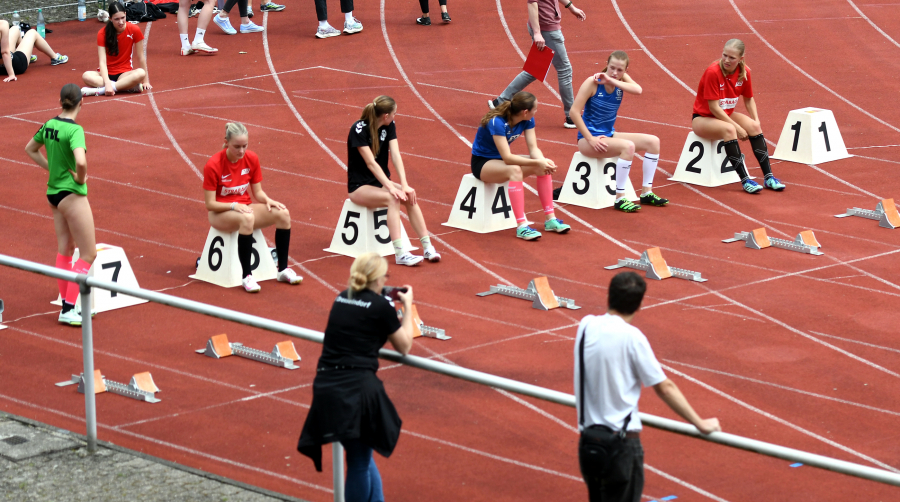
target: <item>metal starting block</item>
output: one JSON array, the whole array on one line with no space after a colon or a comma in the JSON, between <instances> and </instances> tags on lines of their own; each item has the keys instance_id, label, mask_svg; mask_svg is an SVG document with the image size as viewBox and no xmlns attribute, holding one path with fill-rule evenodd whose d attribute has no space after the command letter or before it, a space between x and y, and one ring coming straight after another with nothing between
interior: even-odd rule
<instances>
[{"instance_id":1,"label":"metal starting block","mask_svg":"<svg viewBox=\"0 0 900 502\"><path fill-rule=\"evenodd\" d=\"M419 316L415 305L411 305L411 312L414 330L413 338L422 337L422 336L442 340L450 340L452 337L446 335L445 330L438 328L425 325ZM398 313L402 320L405 314L405 313L401 305L398 309Z\"/></svg>"},{"instance_id":2,"label":"metal starting block","mask_svg":"<svg viewBox=\"0 0 900 502\"><path fill-rule=\"evenodd\" d=\"M840 218L851 216L856 216L879 221L879 226L890 229L894 229L900 227L900 214L895 206L894 199L884 199L878 203L874 211L858 208L848 208L846 213L835 215L835 217Z\"/></svg>"},{"instance_id":3,"label":"metal starting block","mask_svg":"<svg viewBox=\"0 0 900 502\"><path fill-rule=\"evenodd\" d=\"M657 280L673 277L698 282L705 282L709 279L702 278L701 274L702 273L668 266L665 260L664 260L658 247L645 250L639 259L620 259L617 264L605 267L605 269L610 270L627 267L646 271L646 277Z\"/></svg>"},{"instance_id":4,"label":"metal starting block","mask_svg":"<svg viewBox=\"0 0 900 502\"><path fill-rule=\"evenodd\" d=\"M206 344L206 348L194 351L214 358L220 358L235 355L275 366L291 369L300 368L293 363L301 359L291 341L285 341L277 343L271 353L244 346L240 343L229 343L226 333L211 337Z\"/></svg>"},{"instance_id":5,"label":"metal starting block","mask_svg":"<svg viewBox=\"0 0 900 502\"><path fill-rule=\"evenodd\" d=\"M541 310L550 310L561 306L570 309L576 310L582 308L576 305L574 300L556 296L550 288L547 277L539 277L532 280L529 284L527 289L523 289L512 286L501 285L491 286L489 292L478 293L477 296L486 296L494 294L498 294L531 301L533 302L532 307Z\"/></svg>"},{"instance_id":6,"label":"metal starting block","mask_svg":"<svg viewBox=\"0 0 900 502\"><path fill-rule=\"evenodd\" d=\"M135 374L127 385L121 383L106 379L102 375L100 370L96 369L94 373L95 394L109 392L141 401L152 403L161 402L154 395L161 390L155 384L150 373L146 372ZM83 373L79 375L73 375L70 380L54 384L59 387L77 384L77 390L80 394L85 392L84 376Z\"/></svg>"},{"instance_id":7,"label":"metal starting block","mask_svg":"<svg viewBox=\"0 0 900 502\"><path fill-rule=\"evenodd\" d=\"M722 242L727 243L742 241L746 242L745 247L758 250L770 247L775 247L807 254L818 255L825 254L817 249L821 247L811 230L802 231L793 241L783 239L768 237L765 228L761 228L748 232L743 232L735 233L733 238L723 240Z\"/></svg>"}]
</instances>

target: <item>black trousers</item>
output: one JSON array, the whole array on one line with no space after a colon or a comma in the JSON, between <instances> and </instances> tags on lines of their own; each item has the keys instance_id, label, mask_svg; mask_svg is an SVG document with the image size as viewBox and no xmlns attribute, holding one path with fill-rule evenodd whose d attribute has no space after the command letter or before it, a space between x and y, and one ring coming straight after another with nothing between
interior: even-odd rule
<instances>
[{"instance_id":1,"label":"black trousers","mask_svg":"<svg viewBox=\"0 0 900 502\"><path fill-rule=\"evenodd\" d=\"M582 438L579 443L579 462L581 471L588 488L590 502L640 502L644 483L643 460L644 454L639 438L626 438L624 448L610 463L605 470L598 466L597 459L583 454Z\"/></svg>"},{"instance_id":2,"label":"black trousers","mask_svg":"<svg viewBox=\"0 0 900 502\"><path fill-rule=\"evenodd\" d=\"M315 0L315 5L317 16L318 21L327 21L328 17L327 12L327 7L326 0ZM353 11L354 7L353 0L340 0L341 10L342 13L348 13Z\"/></svg>"}]
</instances>

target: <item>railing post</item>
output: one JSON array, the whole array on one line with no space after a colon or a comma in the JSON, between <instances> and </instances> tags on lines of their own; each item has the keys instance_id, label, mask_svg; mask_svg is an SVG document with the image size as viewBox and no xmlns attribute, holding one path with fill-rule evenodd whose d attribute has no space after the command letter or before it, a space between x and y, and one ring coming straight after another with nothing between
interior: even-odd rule
<instances>
[{"instance_id":1,"label":"railing post","mask_svg":"<svg viewBox=\"0 0 900 502\"><path fill-rule=\"evenodd\" d=\"M339 442L332 442L333 464L333 484L334 502L344 502L344 450L342 444Z\"/></svg>"},{"instance_id":2,"label":"railing post","mask_svg":"<svg viewBox=\"0 0 900 502\"><path fill-rule=\"evenodd\" d=\"M92 335L92 312L91 289L85 282L79 282L82 323L83 367L84 376L85 398L86 433L88 441L88 450L91 454L97 451L97 436L94 370ZM78 278L83 281L88 277L82 274Z\"/></svg>"}]
</instances>

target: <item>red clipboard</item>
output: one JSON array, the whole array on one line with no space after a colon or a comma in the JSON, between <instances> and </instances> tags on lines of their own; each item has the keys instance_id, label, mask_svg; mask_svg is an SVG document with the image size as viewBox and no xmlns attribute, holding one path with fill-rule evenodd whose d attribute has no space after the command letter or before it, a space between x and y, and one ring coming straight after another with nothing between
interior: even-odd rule
<instances>
[{"instance_id":1,"label":"red clipboard","mask_svg":"<svg viewBox=\"0 0 900 502\"><path fill-rule=\"evenodd\" d=\"M553 50L546 46L543 51L537 49L536 43L533 43L530 51L524 65L523 70L542 82L544 81L549 70L554 54Z\"/></svg>"}]
</instances>

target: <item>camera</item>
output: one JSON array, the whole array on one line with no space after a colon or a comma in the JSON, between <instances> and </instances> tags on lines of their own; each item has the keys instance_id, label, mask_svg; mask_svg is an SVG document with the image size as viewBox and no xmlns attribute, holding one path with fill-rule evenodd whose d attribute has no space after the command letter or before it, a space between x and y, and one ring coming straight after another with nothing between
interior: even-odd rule
<instances>
[{"instance_id":1,"label":"camera","mask_svg":"<svg viewBox=\"0 0 900 502\"><path fill-rule=\"evenodd\" d=\"M395 301L399 301L399 293L404 293L408 292L408 288L404 287L398 287L384 286L382 291L382 295L386 297L390 298Z\"/></svg>"}]
</instances>

